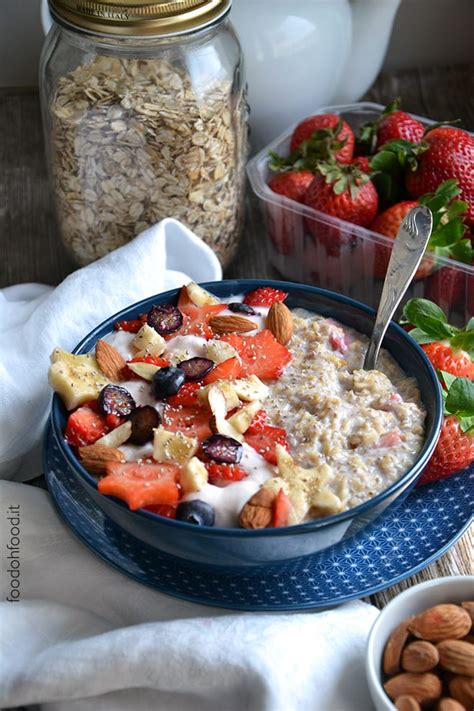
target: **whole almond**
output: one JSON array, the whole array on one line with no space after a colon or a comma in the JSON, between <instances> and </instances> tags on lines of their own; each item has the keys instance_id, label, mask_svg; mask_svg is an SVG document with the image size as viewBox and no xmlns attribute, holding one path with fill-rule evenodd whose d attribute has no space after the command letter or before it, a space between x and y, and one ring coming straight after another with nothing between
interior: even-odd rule
<instances>
[{"instance_id":1,"label":"whole almond","mask_svg":"<svg viewBox=\"0 0 474 711\"><path fill-rule=\"evenodd\" d=\"M273 503L275 496L273 492L266 488L261 488L249 499L242 509L239 517L240 525L245 528L254 529L258 529L267 527L271 525L273 518Z\"/></svg>"},{"instance_id":2,"label":"whole almond","mask_svg":"<svg viewBox=\"0 0 474 711\"><path fill-rule=\"evenodd\" d=\"M466 601L461 603L462 608L463 608L467 611L471 618L472 623L474 624L474 601Z\"/></svg>"},{"instance_id":3,"label":"whole almond","mask_svg":"<svg viewBox=\"0 0 474 711\"><path fill-rule=\"evenodd\" d=\"M110 461L121 462L125 462L125 455L119 450L105 445L94 444L87 446L78 449L80 459L82 464L89 472L97 474L103 474L106 470L106 463Z\"/></svg>"},{"instance_id":4,"label":"whole almond","mask_svg":"<svg viewBox=\"0 0 474 711\"><path fill-rule=\"evenodd\" d=\"M472 711L474 708L474 682L472 677L462 676L458 675L451 678L448 683L451 696L465 707L466 711Z\"/></svg>"},{"instance_id":5,"label":"whole almond","mask_svg":"<svg viewBox=\"0 0 474 711\"><path fill-rule=\"evenodd\" d=\"M438 703L436 707L436 711L469 711L462 704L454 699L447 697L441 699Z\"/></svg>"},{"instance_id":6,"label":"whole almond","mask_svg":"<svg viewBox=\"0 0 474 711\"><path fill-rule=\"evenodd\" d=\"M402 651L408 637L408 626L414 618L410 617L399 624L391 634L385 647L383 658L383 672L389 676L392 676L401 671L401 659Z\"/></svg>"},{"instance_id":7,"label":"whole almond","mask_svg":"<svg viewBox=\"0 0 474 711\"><path fill-rule=\"evenodd\" d=\"M396 698L394 704L398 711L421 711L421 707L417 700L413 697L408 695L403 695Z\"/></svg>"},{"instance_id":8,"label":"whole almond","mask_svg":"<svg viewBox=\"0 0 474 711\"><path fill-rule=\"evenodd\" d=\"M267 315L266 322L266 327L271 331L275 338L280 344L285 345L289 342L293 333L293 320L291 312L282 302L275 302L271 307Z\"/></svg>"},{"instance_id":9,"label":"whole almond","mask_svg":"<svg viewBox=\"0 0 474 711\"><path fill-rule=\"evenodd\" d=\"M420 705L432 703L441 696L442 690L441 680L435 675L431 673L416 674L414 673L401 673L391 678L384 684L384 688L388 696L393 700L404 695L412 696Z\"/></svg>"},{"instance_id":10,"label":"whole almond","mask_svg":"<svg viewBox=\"0 0 474 711\"><path fill-rule=\"evenodd\" d=\"M471 627L471 619L467 611L458 605L450 604L441 604L428 609L416 616L409 626L409 631L415 636L419 638L431 641L442 641L448 639L459 639L465 636L469 631Z\"/></svg>"},{"instance_id":11,"label":"whole almond","mask_svg":"<svg viewBox=\"0 0 474 711\"><path fill-rule=\"evenodd\" d=\"M431 643L423 640L419 640L411 643L405 647L402 653L401 666L405 671L418 673L430 671L438 664L439 659L439 655L437 647Z\"/></svg>"},{"instance_id":12,"label":"whole almond","mask_svg":"<svg viewBox=\"0 0 474 711\"><path fill-rule=\"evenodd\" d=\"M439 653L439 658L440 666L445 669L456 674L467 676L474 676L474 645L462 640L444 640L437 645L437 649Z\"/></svg>"},{"instance_id":13,"label":"whole almond","mask_svg":"<svg viewBox=\"0 0 474 711\"><path fill-rule=\"evenodd\" d=\"M125 361L118 351L106 341L102 340L98 340L96 343L95 352L96 359L100 369L108 378L114 381L118 381L123 379L123 371L126 365Z\"/></svg>"},{"instance_id":14,"label":"whole almond","mask_svg":"<svg viewBox=\"0 0 474 711\"><path fill-rule=\"evenodd\" d=\"M245 333L257 329L257 323L244 317L233 315L231 316L214 316L209 321L209 325L214 332L219 335L233 333Z\"/></svg>"}]
</instances>

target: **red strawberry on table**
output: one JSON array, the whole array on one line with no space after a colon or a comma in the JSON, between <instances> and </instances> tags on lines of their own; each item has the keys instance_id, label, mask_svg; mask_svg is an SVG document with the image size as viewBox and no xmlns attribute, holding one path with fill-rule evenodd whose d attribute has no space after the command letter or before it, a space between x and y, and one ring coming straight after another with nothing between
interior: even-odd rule
<instances>
[{"instance_id":1,"label":"red strawberry on table","mask_svg":"<svg viewBox=\"0 0 474 711\"><path fill-rule=\"evenodd\" d=\"M377 136L377 147L380 147L391 140L403 139L415 143L419 143L423 138L425 129L424 125L409 114L399 110L393 110L383 117L378 125Z\"/></svg>"},{"instance_id":2,"label":"red strawberry on table","mask_svg":"<svg viewBox=\"0 0 474 711\"><path fill-rule=\"evenodd\" d=\"M416 170L407 172L405 184L410 195L417 197L428 192L434 192L443 181L454 178L458 181L460 192L460 198L467 203L466 223L474 225L474 137L461 129L450 127L438 127L428 132L424 139L430 148L418 157L418 166Z\"/></svg>"},{"instance_id":3,"label":"red strawberry on table","mask_svg":"<svg viewBox=\"0 0 474 711\"><path fill-rule=\"evenodd\" d=\"M369 154L375 153L376 149L379 149L389 141L408 141L411 143L419 143L423 138L425 128L422 123L417 120L409 114L400 110L400 100L396 99L387 105L375 120L364 123L361 127L356 142L358 151Z\"/></svg>"},{"instance_id":4,"label":"red strawberry on table","mask_svg":"<svg viewBox=\"0 0 474 711\"><path fill-rule=\"evenodd\" d=\"M468 275L457 267L444 266L429 276L425 284L425 297L439 305L445 311L449 311L455 307L461 307L465 300L465 296L468 279Z\"/></svg>"},{"instance_id":5,"label":"red strawberry on table","mask_svg":"<svg viewBox=\"0 0 474 711\"><path fill-rule=\"evenodd\" d=\"M302 238L303 219L298 213L291 210L286 206L268 201L265 206L267 231L273 244L278 252L285 255L291 254L298 243ZM268 185L272 191L296 201L301 202L306 191L314 177L313 172L306 170L291 170L275 174L269 181Z\"/></svg>"},{"instance_id":6,"label":"red strawberry on table","mask_svg":"<svg viewBox=\"0 0 474 711\"><path fill-rule=\"evenodd\" d=\"M408 332L422 347L434 368L447 373L455 377L461 377L471 381L474 381L474 319L470 320L463 329L449 324L443 311L434 303L426 299L415 298L408 301L404 307L403 316L403 321L416 327Z\"/></svg>"},{"instance_id":7,"label":"red strawberry on table","mask_svg":"<svg viewBox=\"0 0 474 711\"><path fill-rule=\"evenodd\" d=\"M332 161L320 164L319 171L305 194L304 202L307 206L343 220L366 227L372 222L376 215L378 206L378 197L377 192L368 175L364 173L355 165L340 165ZM342 246L352 244L354 238L350 229L342 228L325 223L319 218L312 218L308 216L305 221L309 231L317 244L324 245L326 254L338 257Z\"/></svg>"},{"instance_id":8,"label":"red strawberry on table","mask_svg":"<svg viewBox=\"0 0 474 711\"><path fill-rule=\"evenodd\" d=\"M440 376L446 390L443 390L445 409L445 416L437 446L426 468L417 484L419 486L445 478L468 466L474 462L474 383L465 378L455 377L445 372L440 372Z\"/></svg>"},{"instance_id":9,"label":"red strawberry on table","mask_svg":"<svg viewBox=\"0 0 474 711\"><path fill-rule=\"evenodd\" d=\"M314 174L308 170L293 170L275 174L268 182L268 185L272 191L296 201L301 202L305 192L314 178Z\"/></svg>"},{"instance_id":10,"label":"red strawberry on table","mask_svg":"<svg viewBox=\"0 0 474 711\"><path fill-rule=\"evenodd\" d=\"M339 163L349 163L352 159L355 141L353 132L348 123L343 120L337 115L328 113L311 116L301 121L293 131L290 144L290 151L293 152L299 149L304 149L303 142L312 140L315 145L320 144L319 157L326 160L332 154Z\"/></svg>"},{"instance_id":11,"label":"red strawberry on table","mask_svg":"<svg viewBox=\"0 0 474 711\"><path fill-rule=\"evenodd\" d=\"M420 203L429 207L433 215L433 228L428 247L429 252L455 258L470 263L473 251L469 240L464 236L468 228L463 222L466 205L463 201L456 199L460 192L456 181L452 179L440 184L434 193L428 193L422 196L416 201L402 201L391 206L378 215L370 227L373 231L395 239L399 228L409 210ZM374 270L374 275L379 278L384 278L391 252L391 248L377 245L375 249ZM423 259L415 275L415 279L422 279L429 275L436 267L436 258L428 253Z\"/></svg>"}]
</instances>

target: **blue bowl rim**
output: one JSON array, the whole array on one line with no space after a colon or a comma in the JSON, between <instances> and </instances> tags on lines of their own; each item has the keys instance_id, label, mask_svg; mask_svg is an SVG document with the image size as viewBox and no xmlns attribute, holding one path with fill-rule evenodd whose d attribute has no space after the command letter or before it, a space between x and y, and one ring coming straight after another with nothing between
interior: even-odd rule
<instances>
[{"instance_id":1,"label":"blue bowl rim","mask_svg":"<svg viewBox=\"0 0 474 711\"><path fill-rule=\"evenodd\" d=\"M443 413L441 390L436 373L424 352L402 327L391 320L388 331L397 333L414 352L424 366L433 386L436 404L430 436L426 436L423 447L414 463L404 475L385 490L369 500L343 512L320 519L315 519L301 524L276 528L268 528L252 530L226 527L197 526L179 520L163 517L143 509L131 510L121 500L107 495L109 502L131 515L162 525L174 527L212 537L218 535L233 537L255 538L293 534L304 534L338 524L362 515L414 481L420 476L436 445L441 426ZM317 287L279 280L263 279L235 279L199 283L202 287L212 292L213 288L220 285L228 285L237 294L254 289L260 286L271 286L284 291L310 293L351 306L375 318L375 309L359 301L335 292ZM158 299L162 302L177 298L180 288L176 288L146 298L126 307L103 321L85 336L72 351L75 354L89 351L97 339L112 331L114 323L127 317L131 311L137 311L152 304L153 300ZM82 466L70 447L64 439L60 424L61 411L64 407L59 396L54 394L52 402L50 419L54 435L60 448L69 464L87 484L97 490L97 483L93 476Z\"/></svg>"}]
</instances>

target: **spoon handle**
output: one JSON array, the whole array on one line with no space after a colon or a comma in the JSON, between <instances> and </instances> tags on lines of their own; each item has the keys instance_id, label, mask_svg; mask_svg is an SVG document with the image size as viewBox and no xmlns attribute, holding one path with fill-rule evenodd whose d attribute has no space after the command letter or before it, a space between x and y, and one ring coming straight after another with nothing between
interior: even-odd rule
<instances>
[{"instance_id":1,"label":"spoon handle","mask_svg":"<svg viewBox=\"0 0 474 711\"><path fill-rule=\"evenodd\" d=\"M426 206L420 205L411 209L407 214L400 227L394 242L372 335L365 357L363 368L367 370L374 370L381 344L390 321L395 311L406 291L421 261L431 234L433 223L432 213Z\"/></svg>"}]
</instances>

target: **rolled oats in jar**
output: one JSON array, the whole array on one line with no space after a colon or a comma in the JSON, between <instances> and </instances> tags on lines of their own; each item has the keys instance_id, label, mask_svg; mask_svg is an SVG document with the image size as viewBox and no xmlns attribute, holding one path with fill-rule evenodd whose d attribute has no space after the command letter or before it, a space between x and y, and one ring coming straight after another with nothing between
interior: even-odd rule
<instances>
[{"instance_id":1,"label":"rolled oats in jar","mask_svg":"<svg viewBox=\"0 0 474 711\"><path fill-rule=\"evenodd\" d=\"M79 5L72 0L49 0L55 22L46 42L42 58L42 105L55 206L61 238L78 263L84 265L123 245L150 225L166 217L176 217L212 246L225 267L237 248L243 220L244 168L247 150L246 113L240 47L228 19L230 0L183 0L130 3L126 12L119 12L110 0Z\"/></svg>"}]
</instances>

